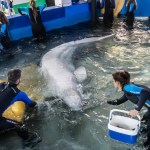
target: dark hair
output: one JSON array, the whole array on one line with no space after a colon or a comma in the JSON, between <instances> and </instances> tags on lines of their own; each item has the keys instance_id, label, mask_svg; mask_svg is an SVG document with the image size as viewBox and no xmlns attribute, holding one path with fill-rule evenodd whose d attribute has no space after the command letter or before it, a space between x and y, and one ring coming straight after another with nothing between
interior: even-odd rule
<instances>
[{"instance_id":1,"label":"dark hair","mask_svg":"<svg viewBox=\"0 0 150 150\"><path fill-rule=\"evenodd\" d=\"M14 83L15 84L17 80L21 77L21 70L19 69L12 69L8 72L7 77L8 75L8 82L10 83Z\"/></svg>"},{"instance_id":2,"label":"dark hair","mask_svg":"<svg viewBox=\"0 0 150 150\"><path fill-rule=\"evenodd\" d=\"M117 71L116 73L112 74L114 80L120 82L121 86L124 87L124 85L130 83L130 74L126 71Z\"/></svg>"},{"instance_id":3,"label":"dark hair","mask_svg":"<svg viewBox=\"0 0 150 150\"><path fill-rule=\"evenodd\" d=\"M9 24L9 21L6 16L1 10L0 13L0 20L2 23Z\"/></svg>"},{"instance_id":4,"label":"dark hair","mask_svg":"<svg viewBox=\"0 0 150 150\"><path fill-rule=\"evenodd\" d=\"M33 8L37 8L35 6L36 4L35 0L30 0L30 2L29 2L31 7Z\"/></svg>"}]
</instances>

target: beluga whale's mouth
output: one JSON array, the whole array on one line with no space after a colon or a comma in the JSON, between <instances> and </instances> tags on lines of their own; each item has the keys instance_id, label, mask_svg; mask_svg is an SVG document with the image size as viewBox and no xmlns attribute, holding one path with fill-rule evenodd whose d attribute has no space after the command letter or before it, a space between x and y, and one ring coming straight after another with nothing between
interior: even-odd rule
<instances>
[{"instance_id":1,"label":"beluga whale's mouth","mask_svg":"<svg viewBox=\"0 0 150 150\"><path fill-rule=\"evenodd\" d=\"M44 76L47 79L48 89L47 88L48 93L54 96L60 97L72 110L81 110L82 108L82 99L81 95L78 91L78 86L79 82L81 82L86 79L87 75L86 73L86 69L82 66L76 69L75 68L72 61L72 56L74 52L79 44L93 42L102 40L106 38L112 37L114 35L108 35L110 36L100 37L95 37L66 43L54 48L43 56L41 63L41 69Z\"/></svg>"}]
</instances>

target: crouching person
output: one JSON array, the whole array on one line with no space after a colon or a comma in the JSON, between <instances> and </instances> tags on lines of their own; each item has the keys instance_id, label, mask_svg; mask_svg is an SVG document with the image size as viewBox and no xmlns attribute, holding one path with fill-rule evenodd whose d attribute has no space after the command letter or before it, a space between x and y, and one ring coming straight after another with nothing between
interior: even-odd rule
<instances>
[{"instance_id":1,"label":"crouching person","mask_svg":"<svg viewBox=\"0 0 150 150\"><path fill-rule=\"evenodd\" d=\"M19 136L23 139L23 142L24 146L32 146L32 144L36 144L41 140L38 135L28 130L23 123L25 111L25 105L27 105L31 107L35 107L37 103L29 99L26 93L19 90L17 87L19 85L21 78L21 70L17 69L13 69L8 72L8 82L4 82L0 83L0 133L4 133L11 130L15 130ZM36 139L36 143L33 143L32 143L33 137L35 142L35 137Z\"/></svg>"},{"instance_id":2,"label":"crouching person","mask_svg":"<svg viewBox=\"0 0 150 150\"><path fill-rule=\"evenodd\" d=\"M115 105L119 105L124 103L128 101L128 100L132 102L133 104L137 104L135 105L137 106L129 111L129 115L132 117L136 117L139 113L143 106L144 106L147 108L147 112L144 115L142 119L142 120L147 126L147 139L144 144L145 147L149 147L147 148L150 150L150 88L146 87L147 86L137 84L130 82L130 73L129 73L126 71L118 71L112 74L114 86L115 87L117 91L123 91L123 93L124 93L122 97L118 99L110 101L107 101L108 104Z\"/></svg>"}]
</instances>

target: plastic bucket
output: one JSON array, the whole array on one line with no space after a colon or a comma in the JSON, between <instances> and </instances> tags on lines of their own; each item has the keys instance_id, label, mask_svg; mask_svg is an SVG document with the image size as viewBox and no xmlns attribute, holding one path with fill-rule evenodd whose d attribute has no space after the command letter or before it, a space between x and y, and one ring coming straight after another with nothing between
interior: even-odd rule
<instances>
[{"instance_id":1,"label":"plastic bucket","mask_svg":"<svg viewBox=\"0 0 150 150\"><path fill-rule=\"evenodd\" d=\"M114 109L110 111L108 127L109 132L109 136L113 139L126 143L130 144L134 144L136 142L138 135L138 134L140 127L140 117L138 114L137 119L133 119L133 118L120 115L115 115L112 113L116 112L120 112L124 114L128 114L129 112L127 111L115 109Z\"/></svg>"}]
</instances>

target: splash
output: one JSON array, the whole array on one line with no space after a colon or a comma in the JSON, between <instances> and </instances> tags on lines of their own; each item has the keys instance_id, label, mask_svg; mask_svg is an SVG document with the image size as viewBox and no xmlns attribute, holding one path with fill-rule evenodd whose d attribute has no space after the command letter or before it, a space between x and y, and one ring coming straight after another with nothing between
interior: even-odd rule
<instances>
[{"instance_id":1,"label":"splash","mask_svg":"<svg viewBox=\"0 0 150 150\"><path fill-rule=\"evenodd\" d=\"M76 79L76 75L82 75L82 79L86 79L85 68L83 67L79 67L81 68L76 70L73 64L72 60L72 56L78 45L81 44L98 41L114 36L112 35L108 35L110 36L101 37L97 37L89 38L72 42L66 43L54 48L43 56L41 63L41 70L47 80L48 86L48 93L52 95L53 96L57 96L64 100L65 103L73 110L80 110L82 109L82 105L81 101L82 99L81 95L78 90L79 77L77 78Z\"/></svg>"}]
</instances>

